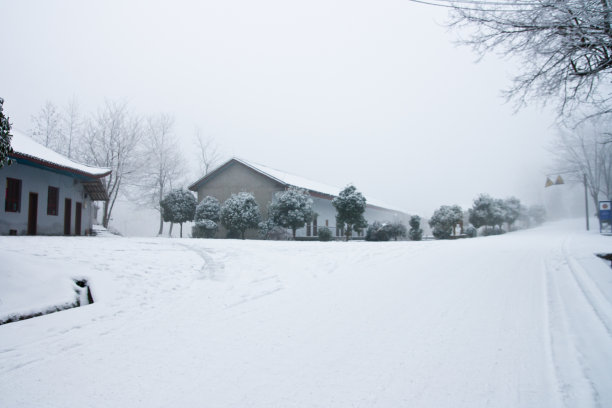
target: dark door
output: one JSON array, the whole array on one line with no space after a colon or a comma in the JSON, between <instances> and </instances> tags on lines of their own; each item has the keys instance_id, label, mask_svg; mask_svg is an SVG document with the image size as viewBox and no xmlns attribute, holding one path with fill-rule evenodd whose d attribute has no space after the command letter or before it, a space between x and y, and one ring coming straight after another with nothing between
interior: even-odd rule
<instances>
[{"instance_id":1,"label":"dark door","mask_svg":"<svg viewBox=\"0 0 612 408\"><path fill-rule=\"evenodd\" d=\"M75 235L81 235L81 221L82 209L82 205L81 201L76 203L75 218Z\"/></svg>"},{"instance_id":2,"label":"dark door","mask_svg":"<svg viewBox=\"0 0 612 408\"><path fill-rule=\"evenodd\" d=\"M29 193L29 201L28 220L28 224L27 231L28 235L36 235L37 231L37 222L38 200L38 193Z\"/></svg>"},{"instance_id":3,"label":"dark door","mask_svg":"<svg viewBox=\"0 0 612 408\"><path fill-rule=\"evenodd\" d=\"M64 235L70 235L71 223L71 199L65 199L65 203L64 224Z\"/></svg>"}]
</instances>

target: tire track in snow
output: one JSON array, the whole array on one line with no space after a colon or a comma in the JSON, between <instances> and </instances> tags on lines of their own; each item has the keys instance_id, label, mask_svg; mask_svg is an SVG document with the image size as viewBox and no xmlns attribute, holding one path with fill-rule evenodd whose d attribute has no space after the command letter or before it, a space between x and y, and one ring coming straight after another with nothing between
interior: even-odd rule
<instances>
[{"instance_id":1,"label":"tire track in snow","mask_svg":"<svg viewBox=\"0 0 612 408\"><path fill-rule=\"evenodd\" d=\"M560 248L554 251L545 261L547 282L549 314L549 327L552 357L560 391L565 407L584 406L584 401L590 401L589 406L602 407L602 401L609 401L611 392L609 386L612 382L612 376L609 369L605 364L612 349L612 341L609 324L609 303L597 298L598 289L575 259L569 255L568 244L570 238L566 236Z\"/></svg>"},{"instance_id":2,"label":"tire track in snow","mask_svg":"<svg viewBox=\"0 0 612 408\"><path fill-rule=\"evenodd\" d=\"M562 247L564 259L566 261L572 276L576 284L591 307L592 311L598 319L607 332L609 337L612 338L612 306L602 294L600 290L590 277L584 270L580 264L570 255L567 247L569 242L565 241Z\"/></svg>"},{"instance_id":3,"label":"tire track in snow","mask_svg":"<svg viewBox=\"0 0 612 408\"><path fill-rule=\"evenodd\" d=\"M576 357L577 350L575 345L571 340L569 324L563 305L563 299L554 275L560 268L553 268L545 259L544 264L546 272L546 282L548 310L547 322L549 338L551 357L559 392L564 406L569 408L578 406L581 401L591 401L593 406L596 399L593 385L588 379L585 373L584 368Z\"/></svg>"}]
</instances>

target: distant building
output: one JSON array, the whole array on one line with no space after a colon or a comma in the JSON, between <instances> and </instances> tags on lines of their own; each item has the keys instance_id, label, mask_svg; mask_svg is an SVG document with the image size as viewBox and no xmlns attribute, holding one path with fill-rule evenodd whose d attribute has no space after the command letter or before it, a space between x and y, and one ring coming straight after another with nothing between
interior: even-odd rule
<instances>
[{"instance_id":1,"label":"distant building","mask_svg":"<svg viewBox=\"0 0 612 408\"><path fill-rule=\"evenodd\" d=\"M275 193L286 190L290 187L296 187L306 190L313 199L313 206L316 216L314 220L296 231L296 237L316 237L320 226L327 226L335 236L341 236L342 232L335 224L336 211L330 201L339 194L342 188L330 186L237 158L232 158L191 185L189 189L197 193L197 199L199 203L205 196L212 196L216 198L222 203L233 194L240 192L248 192L253 194L260 207L263 219L267 218L269 204L274 197ZM402 212L377 202L366 197L367 207L364 215L369 224L375 221L401 221L407 226L409 216ZM251 238L257 237L257 233L250 230L247 236ZM218 236L225 237L226 231L220 230ZM354 237L362 234L353 233Z\"/></svg>"},{"instance_id":2,"label":"distant building","mask_svg":"<svg viewBox=\"0 0 612 408\"><path fill-rule=\"evenodd\" d=\"M109 198L101 179L111 173L109 169L93 167L78 163L54 151L43 146L21 133L13 131L12 146L15 154L9 155L15 163L0 169L0 182L4 184L5 192L0 201L0 235L81 235L90 233L95 215L94 201L105 201Z\"/></svg>"}]
</instances>

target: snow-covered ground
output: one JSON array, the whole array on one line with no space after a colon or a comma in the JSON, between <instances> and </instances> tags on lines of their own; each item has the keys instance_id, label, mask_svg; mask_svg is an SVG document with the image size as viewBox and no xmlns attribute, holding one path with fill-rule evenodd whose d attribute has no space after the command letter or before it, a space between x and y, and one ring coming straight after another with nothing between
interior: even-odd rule
<instances>
[{"instance_id":1,"label":"snow-covered ground","mask_svg":"<svg viewBox=\"0 0 612 408\"><path fill-rule=\"evenodd\" d=\"M573 220L500 236L456 241L371 243L365 242L287 242L101 237L0 237L0 314L44 306L44 302L62 302L70 293L73 277L86 277L92 287L95 304L0 326L0 407L8 407L334 407L612 407L612 268L593 253L612 252L612 238L582 231L582 222Z\"/></svg>"}]
</instances>

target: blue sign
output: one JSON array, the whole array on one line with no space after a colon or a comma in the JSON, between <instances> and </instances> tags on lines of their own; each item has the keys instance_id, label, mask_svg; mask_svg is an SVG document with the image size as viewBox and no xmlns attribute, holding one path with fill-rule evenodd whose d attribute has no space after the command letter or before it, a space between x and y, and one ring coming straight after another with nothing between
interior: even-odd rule
<instances>
[{"instance_id":1,"label":"blue sign","mask_svg":"<svg viewBox=\"0 0 612 408\"><path fill-rule=\"evenodd\" d=\"M600 221L605 222L603 221L608 222L612 221L612 202L610 201L600 201L599 204L599 215Z\"/></svg>"}]
</instances>

